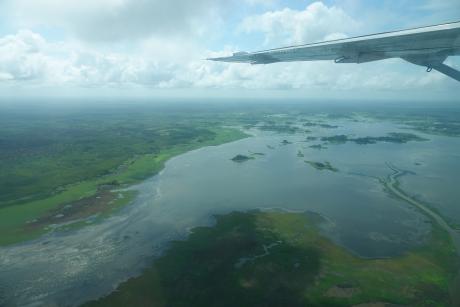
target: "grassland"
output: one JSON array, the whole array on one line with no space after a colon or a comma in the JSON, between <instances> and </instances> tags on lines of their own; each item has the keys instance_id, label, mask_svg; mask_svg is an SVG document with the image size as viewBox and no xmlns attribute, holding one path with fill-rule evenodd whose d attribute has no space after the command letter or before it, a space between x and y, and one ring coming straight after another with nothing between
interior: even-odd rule
<instances>
[{"instance_id":1,"label":"grassland","mask_svg":"<svg viewBox=\"0 0 460 307\"><path fill-rule=\"evenodd\" d=\"M77 220L101 212L110 212L128 203L132 197L132 192L102 193L103 189L121 189L153 175L163 168L165 162L172 157L193 149L233 141L247 136L237 129L223 128L205 115L191 114L177 114L170 110L148 110L134 114L111 110L105 114L63 112L32 115L2 114L3 119L0 139L0 246L34 238L49 230L48 225L73 219ZM120 195L119 199L115 199L115 194Z\"/></svg>"},{"instance_id":2,"label":"grassland","mask_svg":"<svg viewBox=\"0 0 460 307\"><path fill-rule=\"evenodd\" d=\"M399 257L390 259L360 259L319 234L318 224L324 222L321 217L313 213L255 212L233 213L217 217L216 226L196 228L186 241L175 241L161 258L157 259L143 274L120 285L116 292L98 301L92 302L87 306L346 306L378 302L416 306L451 306L450 285L460 265L449 236L435 224L430 239L424 246Z\"/></svg>"}]
</instances>

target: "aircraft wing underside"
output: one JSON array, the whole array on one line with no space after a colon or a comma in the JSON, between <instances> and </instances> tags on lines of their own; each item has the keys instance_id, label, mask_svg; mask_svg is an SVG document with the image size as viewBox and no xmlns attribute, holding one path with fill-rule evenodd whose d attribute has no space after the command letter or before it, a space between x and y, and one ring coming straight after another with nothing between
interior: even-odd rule
<instances>
[{"instance_id":1,"label":"aircraft wing underside","mask_svg":"<svg viewBox=\"0 0 460 307\"><path fill-rule=\"evenodd\" d=\"M450 56L460 55L460 22L450 23L432 26L399 31L382 33L345 39L273 49L255 52L238 52L228 57L212 58L208 60L217 61L256 64L268 64L280 62L307 61L332 60L336 63L363 63L393 58L400 58L414 64L426 67L428 72L434 69L460 82L460 72L442 63Z\"/></svg>"}]
</instances>

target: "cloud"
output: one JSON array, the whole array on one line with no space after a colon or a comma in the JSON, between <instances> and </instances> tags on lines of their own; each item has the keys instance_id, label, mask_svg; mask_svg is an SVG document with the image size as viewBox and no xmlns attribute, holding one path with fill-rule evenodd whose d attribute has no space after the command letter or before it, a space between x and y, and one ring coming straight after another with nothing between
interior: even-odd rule
<instances>
[{"instance_id":1,"label":"cloud","mask_svg":"<svg viewBox=\"0 0 460 307\"><path fill-rule=\"evenodd\" d=\"M39 35L28 31L21 31L16 35L9 35L0 39L0 73L1 77L0 80L29 80L41 78L46 70L46 62L40 52L45 43L44 39Z\"/></svg>"},{"instance_id":2,"label":"cloud","mask_svg":"<svg viewBox=\"0 0 460 307\"><path fill-rule=\"evenodd\" d=\"M133 40L154 35L163 37L172 36L202 35L209 29L205 26L219 21L218 9L226 2L222 0L197 0L193 1L171 0L166 1L154 0L69 0L57 2L53 0L7 0L10 14L19 26L30 28L36 26L43 26L63 28L67 31L84 40L100 42L106 42L122 40Z\"/></svg>"},{"instance_id":3,"label":"cloud","mask_svg":"<svg viewBox=\"0 0 460 307\"><path fill-rule=\"evenodd\" d=\"M441 0L443 1L435 0L427 0L417 6L417 8L424 10L434 11L435 10L455 10L458 12L460 9L460 2L457 0Z\"/></svg>"},{"instance_id":4,"label":"cloud","mask_svg":"<svg viewBox=\"0 0 460 307\"><path fill-rule=\"evenodd\" d=\"M360 24L339 8L334 6L329 7L321 2L314 2L301 11L287 8L282 10L266 12L260 15L250 16L244 19L240 26L240 30L247 33L256 32L262 32L265 36L265 43L270 45L281 44L296 44L319 41L329 38L336 37L345 37L347 32L357 27Z\"/></svg>"},{"instance_id":5,"label":"cloud","mask_svg":"<svg viewBox=\"0 0 460 307\"><path fill-rule=\"evenodd\" d=\"M92 49L87 49L63 43L49 43L39 34L29 31L20 31L16 34L0 38L0 81L25 85L29 84L54 85L67 85L88 87L103 86L117 86L129 84L136 84L148 86L161 86L162 82L168 82L172 77L172 68L166 65L162 66L157 61L118 53L102 52Z\"/></svg>"},{"instance_id":6,"label":"cloud","mask_svg":"<svg viewBox=\"0 0 460 307\"><path fill-rule=\"evenodd\" d=\"M433 88L442 88L446 78L436 73L425 74L423 69L398 60L393 60L359 65L353 64L336 64L328 62L315 62L281 63L269 65L251 65L218 63L200 60L196 55L211 56L221 56L228 51L218 52L203 51L192 44L185 49L193 56L187 57L185 52L182 58L176 54L152 56L157 42L144 46L144 49L135 54L130 54L111 52L103 52L93 47L76 46L71 43L51 43L40 35L31 31L20 31L16 34L0 38L0 87L13 84L26 88L30 86L90 88L100 88L191 89L241 89L258 90L277 89L281 90L296 89L323 90L331 91L338 90L357 90L370 89L391 90L424 88L428 85ZM181 50L174 47L173 41L168 50Z\"/></svg>"},{"instance_id":7,"label":"cloud","mask_svg":"<svg viewBox=\"0 0 460 307\"><path fill-rule=\"evenodd\" d=\"M427 75L422 67L413 66L398 59L360 65L352 64L336 64L329 62L313 62L281 63L269 65L254 65L217 63L200 60L207 57L222 56L237 50L233 46L221 51L213 52L208 50L198 29L170 29L170 35L152 35L157 29L137 36L143 38L136 42L119 41L125 38L113 38L110 44L89 44L75 38L51 39L37 31L25 30L18 31L14 34L0 36L0 90L13 86L23 89L46 87L63 88L67 87L99 89L103 88L148 89L213 89L286 90L295 89L324 91L347 90L358 92L363 89L376 90L393 90L434 88L439 90L452 88L454 82L435 72ZM239 38L247 36L246 32L261 33L269 44L278 45L344 37L358 25L343 9L316 2L302 10L282 9L249 16L241 21ZM103 4L107 6L102 15L118 14L122 7L132 5L132 0L107 0L95 1L81 0L85 5L71 1L53 9L66 11L73 9L78 17L82 10L96 10ZM152 23L160 22L159 28L166 29L171 26L168 22L148 21ZM37 14L37 21L43 18L49 12ZM193 12L189 12L191 21L198 17ZM210 26L206 31L223 32ZM44 5L52 0L35 0ZM74 21L69 20L66 26L71 27ZM103 29L94 39L109 29ZM179 24L186 28L187 21ZM65 15L60 17L56 20L65 19ZM16 0L30 4L26 0ZM138 1L146 6L145 1Z\"/></svg>"}]
</instances>

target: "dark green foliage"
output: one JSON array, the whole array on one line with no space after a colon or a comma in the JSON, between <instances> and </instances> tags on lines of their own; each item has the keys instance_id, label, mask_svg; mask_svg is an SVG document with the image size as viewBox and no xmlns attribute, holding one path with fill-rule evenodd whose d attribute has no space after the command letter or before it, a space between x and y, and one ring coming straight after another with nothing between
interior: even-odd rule
<instances>
[{"instance_id":1,"label":"dark green foliage","mask_svg":"<svg viewBox=\"0 0 460 307\"><path fill-rule=\"evenodd\" d=\"M338 172L338 169L334 167L328 162L327 161L323 163L324 162L306 161L304 162L308 164L318 170L328 170L334 172Z\"/></svg>"},{"instance_id":2,"label":"dark green foliage","mask_svg":"<svg viewBox=\"0 0 460 307\"><path fill-rule=\"evenodd\" d=\"M331 144L343 144L350 140L348 138L346 135L335 135L337 136L323 137L322 136L321 141L330 143Z\"/></svg>"},{"instance_id":3,"label":"dark green foliage","mask_svg":"<svg viewBox=\"0 0 460 307\"><path fill-rule=\"evenodd\" d=\"M320 150L323 149L327 149L327 147L320 144L317 144L309 146L311 148Z\"/></svg>"},{"instance_id":4,"label":"dark green foliage","mask_svg":"<svg viewBox=\"0 0 460 307\"><path fill-rule=\"evenodd\" d=\"M170 110L147 109L126 113L121 110L111 109L105 113L79 112L48 112L35 115L4 112L1 117L0 130L0 207L2 207L49 196L63 189L66 185L90 179L118 171L118 167L136 156L151 153L157 153L178 144L186 144L196 142L202 142L212 139L215 135L211 128L216 126L209 122L211 119L204 115L193 118L195 114L185 113L177 114Z\"/></svg>"},{"instance_id":5,"label":"dark green foliage","mask_svg":"<svg viewBox=\"0 0 460 307\"><path fill-rule=\"evenodd\" d=\"M271 131L279 133L282 133L293 134L299 131L299 128L294 126L279 124L273 123L269 123L258 127L258 129L266 131Z\"/></svg>"},{"instance_id":6,"label":"dark green foliage","mask_svg":"<svg viewBox=\"0 0 460 307\"><path fill-rule=\"evenodd\" d=\"M237 155L231 159L232 161L237 162L244 162L255 158L253 157L247 156L239 154Z\"/></svg>"},{"instance_id":7,"label":"dark green foliage","mask_svg":"<svg viewBox=\"0 0 460 307\"><path fill-rule=\"evenodd\" d=\"M212 228L204 227L195 229L187 241L177 241L172 243L165 255L156 261L153 267L145 272L141 277L133 279L121 286L119 290L110 296L92 304L98 306L197 306L201 307L210 306L307 306L308 302L304 295L306 289L318 274L320 265L319 253L316 249L294 246L281 241L279 237L268 229L260 229L256 223L257 213L234 213L217 217L217 225ZM239 267L235 266L241 258L264 254L264 247L275 242L279 244L272 247L269 254Z\"/></svg>"},{"instance_id":8,"label":"dark green foliage","mask_svg":"<svg viewBox=\"0 0 460 307\"><path fill-rule=\"evenodd\" d=\"M288 145L293 143L287 140L284 140L280 143L283 145Z\"/></svg>"},{"instance_id":9,"label":"dark green foliage","mask_svg":"<svg viewBox=\"0 0 460 307\"><path fill-rule=\"evenodd\" d=\"M322 236L318 227L324 220L321 216L313 213L252 212L243 213L237 212L217 217L216 226L195 228L187 240L173 242L162 256L137 278L133 278L122 284L108 296L86 306L169 306L173 307L192 306L206 307L249 306L352 306L365 303L385 302L408 306L451 306L447 282L457 272L458 262L447 233L443 232L437 225L433 225L433 237L428 244L406 255L389 259L362 259L354 256ZM329 291L334 288L356 289L351 297L335 297ZM439 251L444 256L438 257Z\"/></svg>"},{"instance_id":10,"label":"dark green foliage","mask_svg":"<svg viewBox=\"0 0 460 307\"><path fill-rule=\"evenodd\" d=\"M357 144L374 144L378 142L396 143L401 144L406 143L412 141L425 141L427 140L416 135L409 133L390 133L386 136L380 137L364 137L360 138L350 139L350 141L354 142Z\"/></svg>"},{"instance_id":11,"label":"dark green foliage","mask_svg":"<svg viewBox=\"0 0 460 307\"><path fill-rule=\"evenodd\" d=\"M412 141L425 141L427 140L416 135L409 133L405 133L393 132L395 133L390 133L386 136L376 137L365 137L351 138L345 135L339 135L327 137L322 137L320 141L327 142L330 144L344 144L348 142L353 142L360 145L375 144L379 142L394 143L401 144L406 143Z\"/></svg>"},{"instance_id":12,"label":"dark green foliage","mask_svg":"<svg viewBox=\"0 0 460 307\"><path fill-rule=\"evenodd\" d=\"M319 123L310 122L306 122L302 124L304 125L302 126L307 127L319 127L323 128L332 129L338 128L338 126L334 125L325 124Z\"/></svg>"}]
</instances>

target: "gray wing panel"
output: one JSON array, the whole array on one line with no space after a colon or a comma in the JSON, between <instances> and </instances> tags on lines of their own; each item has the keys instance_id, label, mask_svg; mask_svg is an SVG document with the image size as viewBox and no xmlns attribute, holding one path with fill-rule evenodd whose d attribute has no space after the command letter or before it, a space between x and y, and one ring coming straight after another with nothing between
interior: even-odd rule
<instances>
[{"instance_id":1,"label":"gray wing panel","mask_svg":"<svg viewBox=\"0 0 460 307\"><path fill-rule=\"evenodd\" d=\"M458 54L460 47L460 28L443 31L438 31L423 33L408 34L400 36L378 37L359 40L352 39L335 42L277 49L261 52L257 52L252 54L254 58L264 55L278 61L304 61L327 60L335 60L339 63L361 63L395 57L399 57L422 54L444 53L446 56Z\"/></svg>"},{"instance_id":2,"label":"gray wing panel","mask_svg":"<svg viewBox=\"0 0 460 307\"><path fill-rule=\"evenodd\" d=\"M217 61L250 63L253 64L266 64L278 62L303 61L334 60L338 63L361 63L389 58L433 54L441 54L447 56L459 54L460 48L460 22L447 24L393 32L384 33L339 40L296 46L281 48L249 53L243 52L237 53L230 57L211 59Z\"/></svg>"},{"instance_id":3,"label":"gray wing panel","mask_svg":"<svg viewBox=\"0 0 460 307\"><path fill-rule=\"evenodd\" d=\"M337 63L362 63L381 60L389 58L401 58L413 64L427 67L427 71L434 69L460 82L460 72L442 63L447 57L460 54L460 22L445 24L399 31L383 33L332 41L274 49L250 53L244 52L239 52L227 57L208 59L213 61L234 62L256 64L267 64L279 62L333 60Z\"/></svg>"}]
</instances>

